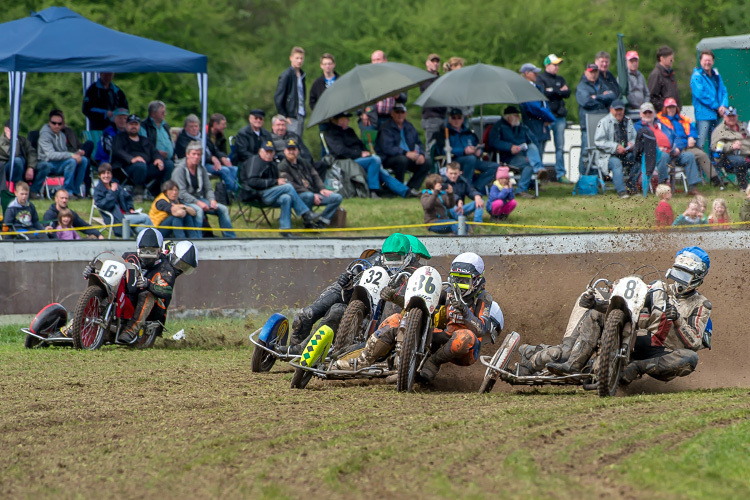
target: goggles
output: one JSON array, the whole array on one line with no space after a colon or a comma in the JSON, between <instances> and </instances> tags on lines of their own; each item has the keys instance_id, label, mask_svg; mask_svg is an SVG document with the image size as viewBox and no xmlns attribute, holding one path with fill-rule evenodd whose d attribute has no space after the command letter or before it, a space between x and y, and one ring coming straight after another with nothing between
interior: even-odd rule
<instances>
[{"instance_id":1,"label":"goggles","mask_svg":"<svg viewBox=\"0 0 750 500\"><path fill-rule=\"evenodd\" d=\"M473 278L471 274L462 273L454 272L450 272L450 281L454 284L459 288L463 290L469 290L472 286L473 282Z\"/></svg>"},{"instance_id":2,"label":"goggles","mask_svg":"<svg viewBox=\"0 0 750 500\"><path fill-rule=\"evenodd\" d=\"M194 272L195 268L184 261L183 260L179 260L174 264L174 268L178 271L179 271L181 275L188 275Z\"/></svg>"}]
</instances>

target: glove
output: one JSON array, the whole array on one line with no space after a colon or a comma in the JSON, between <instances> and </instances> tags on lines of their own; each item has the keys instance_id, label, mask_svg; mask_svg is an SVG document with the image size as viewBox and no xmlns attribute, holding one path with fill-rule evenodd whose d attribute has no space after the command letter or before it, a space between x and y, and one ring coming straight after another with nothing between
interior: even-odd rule
<instances>
[{"instance_id":1,"label":"glove","mask_svg":"<svg viewBox=\"0 0 750 500\"><path fill-rule=\"evenodd\" d=\"M462 315L465 315L466 311L466 305L462 302L461 302L459 298L452 293L448 296L451 307L457 312Z\"/></svg>"},{"instance_id":2,"label":"glove","mask_svg":"<svg viewBox=\"0 0 750 500\"><path fill-rule=\"evenodd\" d=\"M588 309L593 309L596 304L596 300L593 291L586 291L581 297L579 301L579 306Z\"/></svg>"},{"instance_id":3,"label":"glove","mask_svg":"<svg viewBox=\"0 0 750 500\"><path fill-rule=\"evenodd\" d=\"M380 294L380 298L388 302L393 302L395 298L397 293L396 289L393 288L389 286L385 286L381 291Z\"/></svg>"},{"instance_id":4,"label":"glove","mask_svg":"<svg viewBox=\"0 0 750 500\"><path fill-rule=\"evenodd\" d=\"M135 284L136 288L141 289L146 289L148 286L148 282L144 277L140 276L136 279Z\"/></svg>"},{"instance_id":5,"label":"glove","mask_svg":"<svg viewBox=\"0 0 750 500\"><path fill-rule=\"evenodd\" d=\"M337 283L343 288L347 288L350 286L352 279L352 275L347 272L345 272L341 274L337 280Z\"/></svg>"},{"instance_id":6,"label":"glove","mask_svg":"<svg viewBox=\"0 0 750 500\"><path fill-rule=\"evenodd\" d=\"M84 279L87 279L89 275L95 272L95 268L90 264L84 268L84 269L82 274Z\"/></svg>"},{"instance_id":7,"label":"glove","mask_svg":"<svg viewBox=\"0 0 750 500\"><path fill-rule=\"evenodd\" d=\"M676 321L680 317L679 313L677 309L674 305L670 304L666 307L664 314L666 318L667 319L671 321Z\"/></svg>"}]
</instances>

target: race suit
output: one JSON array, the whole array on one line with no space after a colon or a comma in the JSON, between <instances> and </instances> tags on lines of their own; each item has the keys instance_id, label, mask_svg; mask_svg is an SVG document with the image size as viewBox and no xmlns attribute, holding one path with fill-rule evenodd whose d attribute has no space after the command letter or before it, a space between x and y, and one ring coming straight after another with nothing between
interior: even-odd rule
<instances>
[{"instance_id":1,"label":"race suit","mask_svg":"<svg viewBox=\"0 0 750 500\"><path fill-rule=\"evenodd\" d=\"M131 322L126 329L131 332L136 332L142 328L145 321L165 321L168 307L172 297L176 276L174 268L166 258L162 257L149 267L142 266L136 252L127 252L122 255L124 260L141 267L148 287L144 289L136 289L135 282L137 276L131 276L132 271L128 269L127 284L127 294L135 306L135 310Z\"/></svg>"}]
</instances>

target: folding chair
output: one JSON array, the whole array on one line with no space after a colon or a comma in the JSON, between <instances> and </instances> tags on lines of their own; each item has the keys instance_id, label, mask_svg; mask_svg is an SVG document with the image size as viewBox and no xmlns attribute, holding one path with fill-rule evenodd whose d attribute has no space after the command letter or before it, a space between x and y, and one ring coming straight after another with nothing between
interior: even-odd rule
<instances>
[{"instance_id":1,"label":"folding chair","mask_svg":"<svg viewBox=\"0 0 750 500\"><path fill-rule=\"evenodd\" d=\"M92 201L88 222L91 226L93 221L100 225L113 224L114 222L114 218L111 212L103 210L96 206L94 202ZM111 226L107 228L108 234L108 239L111 239L113 230ZM94 210L98 209L102 217L94 217ZM108 218L110 222L109 223L105 222L104 216Z\"/></svg>"},{"instance_id":2,"label":"folding chair","mask_svg":"<svg viewBox=\"0 0 750 500\"><path fill-rule=\"evenodd\" d=\"M47 177L44 182L43 187L46 197L50 200L52 200L56 192L64 186L64 177Z\"/></svg>"},{"instance_id":3,"label":"folding chair","mask_svg":"<svg viewBox=\"0 0 750 500\"><path fill-rule=\"evenodd\" d=\"M257 229L264 220L270 229L272 226L271 219L274 219L274 207L270 207L257 200L249 201L243 201L238 197L237 199L238 213L232 217L233 222L241 217L247 225L253 224ZM252 212L253 207L259 210L260 214L254 216Z\"/></svg>"},{"instance_id":4,"label":"folding chair","mask_svg":"<svg viewBox=\"0 0 750 500\"><path fill-rule=\"evenodd\" d=\"M600 120L607 116L609 113L588 113L585 118L586 124L586 128L587 146L584 152L586 155L585 164L586 166L585 175L589 175L592 168L596 170L600 181L600 185L605 186L603 174L600 169L594 166L594 162L596 158L597 149L595 143L595 137L597 126ZM606 188L602 187L603 195Z\"/></svg>"}]
</instances>

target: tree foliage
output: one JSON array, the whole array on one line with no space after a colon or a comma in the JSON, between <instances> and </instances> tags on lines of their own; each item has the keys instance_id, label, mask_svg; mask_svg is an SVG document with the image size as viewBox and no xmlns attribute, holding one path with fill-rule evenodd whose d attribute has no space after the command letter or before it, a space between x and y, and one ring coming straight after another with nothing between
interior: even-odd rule
<instances>
[{"instance_id":1,"label":"tree foliage","mask_svg":"<svg viewBox=\"0 0 750 500\"><path fill-rule=\"evenodd\" d=\"M54 5L64 5L99 24L208 55L209 67L209 110L226 114L232 133L245 124L248 110L258 106L274 113L273 94L279 74L287 67L290 48L296 44L305 48L308 86L319 76L318 57L326 51L335 55L339 74L368 61L371 51L380 48L388 54L389 59L422 67L427 53L436 52L445 60L454 55L465 58L468 65L479 61L516 70L525 61L541 66L544 56L552 52L565 59L560 72L574 89L586 62L592 61L597 50L608 50L616 58L617 33L625 33L626 48L640 51L642 72L647 75L653 67L657 47L666 44L676 49L676 71L683 101L690 102L689 75L695 63L695 44L704 37L740 34L748 24L749 13L727 0L677 0L670 2L646 0L555 0L466 0L460 3L453 0L373 0L366 2L343 2L339 0L195 0L188 2L169 0L103 2L95 0L65 0ZM126 91L132 111L144 115L148 102L156 98L168 103L168 121L178 126L186 114L198 112L197 81L194 75L158 74L116 74L116 83ZM65 110L68 122L75 127L83 128L81 77L76 74L29 74L22 106L22 132L40 127L53 106ZM6 6L0 14L0 22L18 19L53 4L19 0ZM8 116L8 99L0 101L0 115ZM577 107L572 97L569 104L572 119L576 119ZM410 119L418 125L419 109L410 109ZM315 130L306 134L308 141L314 143ZM7 80L0 82L1 92L7 93ZM410 102L417 98L418 90L410 92Z\"/></svg>"}]
</instances>

